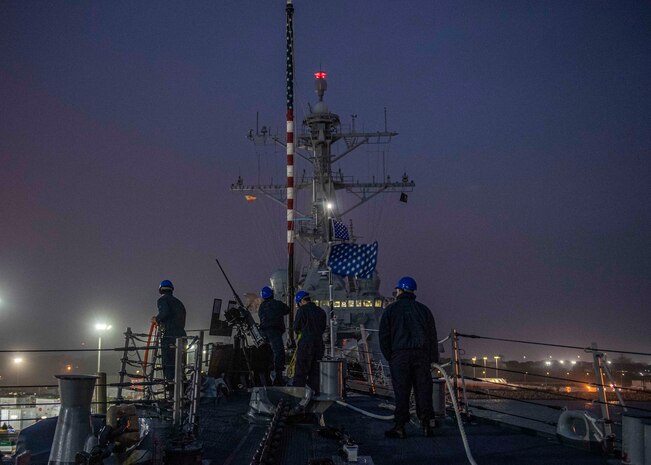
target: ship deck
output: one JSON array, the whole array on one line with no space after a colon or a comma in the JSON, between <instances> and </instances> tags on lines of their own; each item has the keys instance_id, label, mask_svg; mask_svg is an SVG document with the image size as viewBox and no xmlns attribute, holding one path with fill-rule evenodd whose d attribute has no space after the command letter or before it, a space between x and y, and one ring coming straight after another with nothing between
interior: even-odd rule
<instances>
[{"instance_id":1,"label":"ship deck","mask_svg":"<svg viewBox=\"0 0 651 465\"><path fill-rule=\"evenodd\" d=\"M334 404L323 414L326 425L346 432L359 446L359 457L370 457L373 461L359 462L380 465L403 463L414 465L444 463L450 465L460 465L468 463L461 436L454 420L449 415L440 427L434 429L434 437L424 438L416 424L408 424L406 439L385 439L383 431L391 427L391 422L369 418L340 405ZM543 465L565 464L582 465L613 464L615 460L595 453L562 444L554 437L537 434L529 430L503 426L497 424L478 421L464 425L472 454L479 465L508 465L512 464ZM246 417L249 394L241 391L218 403L200 406L200 438L204 446L203 458L209 460L212 465L249 464L267 429L267 424L250 424ZM290 465L307 465L311 459L332 459L334 464L345 463L338 454L339 446L337 440L324 437L318 433L319 426L315 420L296 424L288 424L284 430L278 446L278 459L275 463ZM357 396L347 399L347 403L381 415L387 415L388 411L377 407L382 399L366 396Z\"/></svg>"}]
</instances>

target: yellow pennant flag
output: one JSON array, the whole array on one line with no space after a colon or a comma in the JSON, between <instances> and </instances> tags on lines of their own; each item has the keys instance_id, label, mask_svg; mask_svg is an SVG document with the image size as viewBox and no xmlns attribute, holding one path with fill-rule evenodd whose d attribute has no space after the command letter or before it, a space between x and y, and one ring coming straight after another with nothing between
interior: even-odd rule
<instances>
[{"instance_id":1,"label":"yellow pennant flag","mask_svg":"<svg viewBox=\"0 0 651 465\"><path fill-rule=\"evenodd\" d=\"M245 200L249 202L255 201L257 198L256 196L250 195L245 195Z\"/></svg>"}]
</instances>

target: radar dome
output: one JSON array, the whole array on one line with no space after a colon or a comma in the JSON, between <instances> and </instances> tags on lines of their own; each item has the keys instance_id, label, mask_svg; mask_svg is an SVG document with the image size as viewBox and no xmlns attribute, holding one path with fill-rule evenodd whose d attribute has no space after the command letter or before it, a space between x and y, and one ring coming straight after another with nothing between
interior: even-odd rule
<instances>
[{"instance_id":1,"label":"radar dome","mask_svg":"<svg viewBox=\"0 0 651 465\"><path fill-rule=\"evenodd\" d=\"M329 113L329 110L327 106L324 101L319 101L314 105L312 113L315 114L322 114Z\"/></svg>"}]
</instances>

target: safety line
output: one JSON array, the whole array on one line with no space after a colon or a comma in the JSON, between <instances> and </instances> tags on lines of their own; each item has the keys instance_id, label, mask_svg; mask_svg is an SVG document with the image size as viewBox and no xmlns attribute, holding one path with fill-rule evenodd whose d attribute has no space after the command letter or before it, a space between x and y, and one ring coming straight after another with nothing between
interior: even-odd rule
<instances>
[{"instance_id":1,"label":"safety line","mask_svg":"<svg viewBox=\"0 0 651 465\"><path fill-rule=\"evenodd\" d=\"M518 399L499 395L492 392L489 393L470 389L466 389L466 392L474 393L484 395L484 396L495 397L508 400L535 405L537 406L546 407L555 410L562 410L565 408L560 406L555 406L549 405L527 400L522 399Z\"/></svg>"},{"instance_id":2,"label":"safety line","mask_svg":"<svg viewBox=\"0 0 651 465\"><path fill-rule=\"evenodd\" d=\"M557 422L550 422L546 421L519 415L485 407L479 405L467 404L470 407L480 410L489 411L506 415L519 418L538 422L552 426L557 426Z\"/></svg>"},{"instance_id":3,"label":"safety line","mask_svg":"<svg viewBox=\"0 0 651 465\"><path fill-rule=\"evenodd\" d=\"M598 348L575 346L556 344L528 341L492 337L458 333L457 334L458 337L465 337L475 339L483 339L507 342L520 343L525 344L547 346L552 347L567 348L581 350L592 353L593 352L613 352L623 354L636 355L651 356L651 353L639 352L625 351L610 349Z\"/></svg>"},{"instance_id":4,"label":"safety line","mask_svg":"<svg viewBox=\"0 0 651 465\"><path fill-rule=\"evenodd\" d=\"M611 384L601 384L594 382L589 382L582 380L567 378L551 376L530 372L524 372L515 370L511 370L504 368L500 368L501 371L511 373L525 374L529 376L543 377L547 379L558 380L566 382L571 382L579 384L587 384L596 387L603 387L607 388L611 387ZM646 393L651 394L649 390L624 387L614 384L620 390L624 390L634 392ZM471 364L464 362L460 362L460 365L483 368L483 365ZM479 380L486 381L479 378L464 377L467 379ZM503 382L498 384L504 384ZM518 386L517 384L512 386Z\"/></svg>"}]
</instances>

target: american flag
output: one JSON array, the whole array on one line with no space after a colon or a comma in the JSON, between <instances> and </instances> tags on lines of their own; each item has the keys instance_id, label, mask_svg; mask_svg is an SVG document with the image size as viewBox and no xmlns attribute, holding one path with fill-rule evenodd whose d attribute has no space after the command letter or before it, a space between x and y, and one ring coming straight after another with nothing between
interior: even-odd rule
<instances>
[{"instance_id":1,"label":"american flag","mask_svg":"<svg viewBox=\"0 0 651 465\"><path fill-rule=\"evenodd\" d=\"M371 244L355 244L343 243L332 246L330 254L328 258L328 265L334 273L346 276L353 276L365 279L370 279L376 267L378 251L378 241Z\"/></svg>"},{"instance_id":2,"label":"american flag","mask_svg":"<svg viewBox=\"0 0 651 465\"><path fill-rule=\"evenodd\" d=\"M350 238L347 228L344 223L333 219L332 222L332 229L333 233L332 234L334 239L349 240Z\"/></svg>"}]
</instances>

